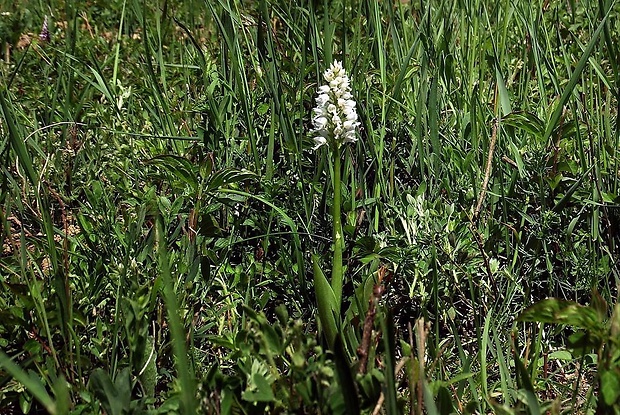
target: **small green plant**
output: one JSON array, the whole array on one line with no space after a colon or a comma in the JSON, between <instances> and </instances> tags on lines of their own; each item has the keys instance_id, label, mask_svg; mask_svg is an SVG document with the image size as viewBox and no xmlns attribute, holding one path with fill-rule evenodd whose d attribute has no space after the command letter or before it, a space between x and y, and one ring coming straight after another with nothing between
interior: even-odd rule
<instances>
[{"instance_id":1,"label":"small green plant","mask_svg":"<svg viewBox=\"0 0 620 415\"><path fill-rule=\"evenodd\" d=\"M576 302L552 298L543 300L528 308L519 315L517 321L553 324L571 327L575 331L567 338L567 345L574 357L583 357L593 352L596 356L597 367L596 378L596 414L620 414L620 304L610 307L598 292L594 291L590 305L586 306L581 305Z\"/></svg>"},{"instance_id":2,"label":"small green plant","mask_svg":"<svg viewBox=\"0 0 620 415\"><path fill-rule=\"evenodd\" d=\"M335 371L332 363L314 337L304 333L304 324L298 320L291 319L285 307L280 305L276 310L277 317L276 321L269 321L263 313L258 313L248 308L244 309L247 320L243 327L236 333L222 336L210 335L207 340L221 347L225 351L222 359L218 362L205 374L199 386L199 394L202 400L202 408L212 413L229 413L241 410L251 413L315 413L320 410L331 414L342 402L342 396L335 380Z\"/></svg>"}]
</instances>

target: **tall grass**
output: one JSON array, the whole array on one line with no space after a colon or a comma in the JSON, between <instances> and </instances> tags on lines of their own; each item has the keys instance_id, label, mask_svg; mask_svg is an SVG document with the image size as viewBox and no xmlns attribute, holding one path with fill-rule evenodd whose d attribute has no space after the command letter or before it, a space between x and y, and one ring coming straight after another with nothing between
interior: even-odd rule
<instances>
[{"instance_id":1,"label":"tall grass","mask_svg":"<svg viewBox=\"0 0 620 415\"><path fill-rule=\"evenodd\" d=\"M589 303L594 288L611 304L618 296L618 93L618 2L438 0L429 2L313 1L300 4L263 0L253 2L195 0L183 2L114 1L108 4L1 2L0 36L9 58L1 67L0 203L3 249L0 259L0 366L0 407L55 413L191 412L234 413L272 412L343 413L345 407L388 413L466 413L585 412L597 402L596 351L566 351L571 330L514 320L523 309L548 296ZM321 74L332 60L341 60L350 74L361 123L358 143L343 150L341 165L311 148L310 115ZM319 266L330 258L333 203L339 203L344 234L343 357L326 352L317 333L311 254L319 253ZM333 197L332 171L342 167L342 200ZM337 385L335 374L350 359L351 385ZM36 39L45 14L50 18L51 43ZM368 369L358 371L361 347L367 347ZM10 45L23 33L30 33L30 45ZM344 401L339 387L353 387L357 392Z\"/></svg>"}]
</instances>

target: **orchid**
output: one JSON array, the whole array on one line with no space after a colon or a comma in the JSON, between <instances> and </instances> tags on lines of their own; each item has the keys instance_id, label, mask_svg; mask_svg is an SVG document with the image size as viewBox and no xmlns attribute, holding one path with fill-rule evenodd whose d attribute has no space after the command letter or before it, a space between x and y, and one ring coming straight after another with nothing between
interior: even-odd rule
<instances>
[{"instance_id":1,"label":"orchid","mask_svg":"<svg viewBox=\"0 0 620 415\"><path fill-rule=\"evenodd\" d=\"M327 143L331 148L339 148L342 144L355 142L357 139L355 131L359 124L356 109L356 103L352 96L349 78L340 61L335 61L325 72L323 76L327 84L319 87L312 119L315 145L315 150Z\"/></svg>"},{"instance_id":2,"label":"orchid","mask_svg":"<svg viewBox=\"0 0 620 415\"><path fill-rule=\"evenodd\" d=\"M341 220L341 154L340 147L344 144L357 142L356 129L359 125L356 109L356 103L351 93L350 81L340 61L336 61L324 72L324 78L327 84L319 87L312 118L313 126L312 132L315 145L315 150L327 144L333 161L332 179L334 193L333 204L333 251L331 281L328 281L319 264L318 257L313 255L314 281L320 321L329 345L333 348L339 333L343 283L344 275L343 257L344 241Z\"/></svg>"}]
</instances>

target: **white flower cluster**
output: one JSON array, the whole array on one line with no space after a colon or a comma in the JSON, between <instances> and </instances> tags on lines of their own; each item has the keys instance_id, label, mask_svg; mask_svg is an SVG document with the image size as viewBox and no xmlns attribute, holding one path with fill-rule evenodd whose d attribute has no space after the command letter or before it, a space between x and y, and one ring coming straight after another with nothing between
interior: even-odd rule
<instances>
[{"instance_id":1,"label":"white flower cluster","mask_svg":"<svg viewBox=\"0 0 620 415\"><path fill-rule=\"evenodd\" d=\"M336 61L324 72L324 79L329 83L319 88L312 119L314 127L313 131L315 144L314 150L325 144L334 145L339 148L342 144L356 141L355 129L359 125L355 102L351 94L350 81L340 61Z\"/></svg>"}]
</instances>

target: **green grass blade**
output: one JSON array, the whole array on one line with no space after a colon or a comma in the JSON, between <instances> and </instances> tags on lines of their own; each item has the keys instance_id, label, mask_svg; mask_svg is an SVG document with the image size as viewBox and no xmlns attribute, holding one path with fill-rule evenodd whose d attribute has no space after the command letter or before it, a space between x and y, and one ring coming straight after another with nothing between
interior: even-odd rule
<instances>
[{"instance_id":1,"label":"green grass blade","mask_svg":"<svg viewBox=\"0 0 620 415\"><path fill-rule=\"evenodd\" d=\"M580 79L583 71L585 68L590 56L598 42L601 33L605 27L605 24L609 15L609 11L599 24L598 28L593 34L580 59L572 73L566 86L565 86L559 101L556 106L547 125L543 138L544 142L548 142L559 121L565 106L572 95L573 91Z\"/></svg>"},{"instance_id":2,"label":"green grass blade","mask_svg":"<svg viewBox=\"0 0 620 415\"><path fill-rule=\"evenodd\" d=\"M11 146L15 152L19 162L31 183L35 187L38 185L39 179L34 169L32 160L25 143L23 131L21 132L16 119L15 114L6 89L3 89L0 93L0 108L2 111L2 116L8 128L9 138Z\"/></svg>"},{"instance_id":3,"label":"green grass blade","mask_svg":"<svg viewBox=\"0 0 620 415\"><path fill-rule=\"evenodd\" d=\"M385 371L386 385L385 383L386 409L388 415L399 415L400 413L398 405L397 396L396 375L395 340L394 323L393 314L388 310L381 322L383 334L383 340L385 351Z\"/></svg>"},{"instance_id":4,"label":"green grass blade","mask_svg":"<svg viewBox=\"0 0 620 415\"><path fill-rule=\"evenodd\" d=\"M42 382L35 376L30 375L11 360L4 352L0 351L0 366L4 368L13 378L22 384L43 406L51 415L56 414L57 412L56 404L51 396L47 392Z\"/></svg>"},{"instance_id":5,"label":"green grass blade","mask_svg":"<svg viewBox=\"0 0 620 415\"><path fill-rule=\"evenodd\" d=\"M196 410L195 385L195 381L192 369L189 364L185 330L180 317L176 292L175 294L169 263L169 256L162 217L157 219L157 237L159 249L159 258L163 283L164 298L167 310L177 371L177 375L180 381L183 407L183 413L190 414L194 414Z\"/></svg>"},{"instance_id":6,"label":"green grass blade","mask_svg":"<svg viewBox=\"0 0 620 415\"><path fill-rule=\"evenodd\" d=\"M487 354L489 341L490 339L489 332L491 320L491 315L492 314L488 313L485 319L481 342L480 355L481 382L481 387L483 388L484 394L487 398L489 395L489 390L487 370Z\"/></svg>"}]
</instances>

